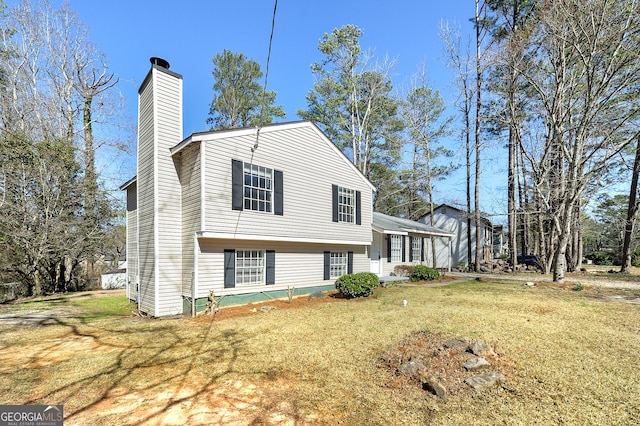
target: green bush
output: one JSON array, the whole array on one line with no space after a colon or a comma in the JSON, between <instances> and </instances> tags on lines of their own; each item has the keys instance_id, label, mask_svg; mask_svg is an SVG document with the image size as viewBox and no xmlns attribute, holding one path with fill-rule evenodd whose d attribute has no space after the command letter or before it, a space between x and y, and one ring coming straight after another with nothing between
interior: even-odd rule
<instances>
[{"instance_id":1,"label":"green bush","mask_svg":"<svg viewBox=\"0 0 640 426\"><path fill-rule=\"evenodd\" d=\"M337 280L335 284L338 291L348 298L363 297L371 296L375 287L379 286L379 280L376 274L368 272L362 272L360 273L350 274L344 275Z\"/></svg>"},{"instance_id":2,"label":"green bush","mask_svg":"<svg viewBox=\"0 0 640 426\"><path fill-rule=\"evenodd\" d=\"M595 251L586 256L586 257L592 260L594 265L604 265L608 266L613 265L613 254L605 251Z\"/></svg>"},{"instance_id":3,"label":"green bush","mask_svg":"<svg viewBox=\"0 0 640 426\"><path fill-rule=\"evenodd\" d=\"M414 269L414 265L406 265L402 264L404 265L398 265L394 267L394 271L392 275L402 277L410 277L413 273Z\"/></svg>"},{"instance_id":4,"label":"green bush","mask_svg":"<svg viewBox=\"0 0 640 426\"><path fill-rule=\"evenodd\" d=\"M432 268L430 268L424 265L415 265L413 272L410 278L412 282L413 281L428 281L437 279L441 276L438 271Z\"/></svg>"}]
</instances>

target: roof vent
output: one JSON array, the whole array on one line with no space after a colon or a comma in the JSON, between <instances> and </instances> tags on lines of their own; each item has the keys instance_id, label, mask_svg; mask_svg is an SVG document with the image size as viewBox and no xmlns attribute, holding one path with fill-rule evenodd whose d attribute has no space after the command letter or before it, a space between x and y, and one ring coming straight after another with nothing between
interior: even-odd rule
<instances>
[{"instance_id":1,"label":"roof vent","mask_svg":"<svg viewBox=\"0 0 640 426\"><path fill-rule=\"evenodd\" d=\"M158 57L152 57L151 56L150 61L152 65L156 65L163 68L168 69L170 68L170 65L168 61L162 58Z\"/></svg>"}]
</instances>

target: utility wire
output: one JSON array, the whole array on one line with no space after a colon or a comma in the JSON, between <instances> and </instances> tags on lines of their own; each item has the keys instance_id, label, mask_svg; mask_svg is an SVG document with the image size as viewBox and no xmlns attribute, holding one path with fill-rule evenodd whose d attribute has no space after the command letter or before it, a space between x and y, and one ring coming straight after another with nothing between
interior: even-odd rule
<instances>
[{"instance_id":1,"label":"utility wire","mask_svg":"<svg viewBox=\"0 0 640 426\"><path fill-rule=\"evenodd\" d=\"M259 140L259 136L260 130L263 124L263 115L265 107L266 100L266 96L268 80L269 68L272 45L277 7L277 0L275 0L272 18L270 38L269 39L268 52L265 73L265 77L261 102L258 120L258 124L256 136L256 140L251 152L253 152L258 148Z\"/></svg>"}]
</instances>

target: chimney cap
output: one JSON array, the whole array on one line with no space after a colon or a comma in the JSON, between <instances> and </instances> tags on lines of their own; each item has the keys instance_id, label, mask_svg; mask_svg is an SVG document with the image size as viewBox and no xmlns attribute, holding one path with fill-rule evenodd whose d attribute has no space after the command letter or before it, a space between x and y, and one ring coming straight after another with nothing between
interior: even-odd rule
<instances>
[{"instance_id":1,"label":"chimney cap","mask_svg":"<svg viewBox=\"0 0 640 426\"><path fill-rule=\"evenodd\" d=\"M170 65L168 61L162 58L158 57L151 57L150 60L151 64L154 65L160 66L160 67L168 69L170 68Z\"/></svg>"}]
</instances>

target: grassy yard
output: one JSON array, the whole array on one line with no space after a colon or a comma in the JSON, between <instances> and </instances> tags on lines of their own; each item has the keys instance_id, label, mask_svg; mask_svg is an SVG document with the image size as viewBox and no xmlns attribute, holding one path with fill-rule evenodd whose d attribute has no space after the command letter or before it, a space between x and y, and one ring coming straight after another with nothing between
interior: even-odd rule
<instances>
[{"instance_id":1,"label":"grassy yard","mask_svg":"<svg viewBox=\"0 0 640 426\"><path fill-rule=\"evenodd\" d=\"M529 288L520 283L475 281L443 287L398 287L381 290L367 300L329 300L301 308L251 312L252 306L241 308L247 315L196 319L183 318L149 319L130 315L132 308L122 296L64 298L0 308L0 314L13 313L17 319L0 321L0 404L64 404L66 424L309 424L386 425L453 424L640 424L640 305L609 298L615 290L585 288L584 292L548 285ZM380 364L381 354L416 331L485 339L510 366L506 382L480 392L469 390L440 399L415 386L398 385L395 377ZM616 290L628 299L640 296L630 290Z\"/></svg>"}]
</instances>

